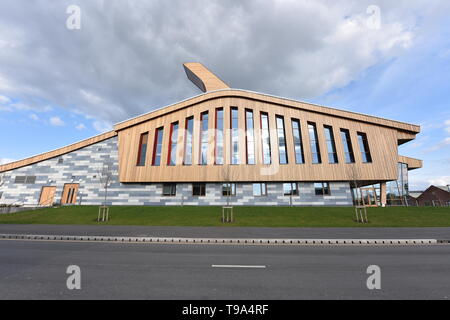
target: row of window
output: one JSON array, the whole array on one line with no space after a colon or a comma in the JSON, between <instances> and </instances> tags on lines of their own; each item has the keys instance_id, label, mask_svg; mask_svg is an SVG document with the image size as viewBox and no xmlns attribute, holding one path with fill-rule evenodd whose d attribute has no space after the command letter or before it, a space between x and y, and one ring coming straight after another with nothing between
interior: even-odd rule
<instances>
[{"instance_id":1,"label":"row of window","mask_svg":"<svg viewBox=\"0 0 450 320\"><path fill-rule=\"evenodd\" d=\"M301 164L305 163L304 150L302 138L300 119L290 118L292 131L295 159L291 160L288 157L285 124L284 116L276 115L276 132L278 144L279 164L286 164L291 163ZM256 143L254 129L254 112L250 109L245 109L245 147L245 164L251 165L256 163L255 148ZM218 165L224 164L224 108L217 108L215 112L215 127L214 163ZM240 164L239 149L239 115L238 108L232 107L230 111L230 128L231 164ZM267 113L261 111L259 117L261 131L262 163L268 165L272 163L269 117ZM200 132L198 140L199 146L199 165L207 165L208 145L209 113L204 111L200 116ZM194 117L188 117L185 121L185 133L183 165L192 165L193 159L193 147L194 139L193 135L194 123ZM307 122L312 163L317 164L322 163L316 123ZM167 165L172 166L176 165L176 158L179 126L179 122L175 122L170 125ZM332 126L325 125L323 127L329 163L334 164L339 162ZM151 165L160 166L163 147L164 126L155 130ZM340 128L340 132L343 148L346 163L354 163L355 159L349 130ZM357 132L359 147L363 163L368 163L372 162L369 146L366 133ZM137 166L145 166L149 132L141 133L139 142L137 162Z\"/></svg>"},{"instance_id":2,"label":"row of window","mask_svg":"<svg viewBox=\"0 0 450 320\"><path fill-rule=\"evenodd\" d=\"M283 194L286 196L298 196L299 192L298 183L283 183ZM318 183L314 183L315 195L331 195L329 183L325 182ZM268 196L267 183L253 183L253 196ZM192 196L206 196L206 183L192 183ZM236 196L236 183L222 183L222 196ZM163 186L163 196L176 196L176 183L164 183Z\"/></svg>"}]
</instances>

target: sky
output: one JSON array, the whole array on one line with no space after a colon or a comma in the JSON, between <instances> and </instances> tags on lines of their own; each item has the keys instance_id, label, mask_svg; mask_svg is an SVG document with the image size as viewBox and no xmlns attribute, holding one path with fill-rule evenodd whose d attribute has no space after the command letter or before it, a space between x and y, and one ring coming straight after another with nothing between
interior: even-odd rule
<instances>
[{"instance_id":1,"label":"sky","mask_svg":"<svg viewBox=\"0 0 450 320\"><path fill-rule=\"evenodd\" d=\"M0 5L0 163L6 163L61 147L112 129L113 124L201 93L186 77L182 67L182 62L201 62L231 86L421 125L421 132L415 140L399 147L399 154L424 160L424 167L410 172L410 190L422 190L431 184L450 185L450 31L450 2L446 0L425 1L305 0L170 0L133 1L115 0L55 1L1 0Z\"/></svg>"}]
</instances>

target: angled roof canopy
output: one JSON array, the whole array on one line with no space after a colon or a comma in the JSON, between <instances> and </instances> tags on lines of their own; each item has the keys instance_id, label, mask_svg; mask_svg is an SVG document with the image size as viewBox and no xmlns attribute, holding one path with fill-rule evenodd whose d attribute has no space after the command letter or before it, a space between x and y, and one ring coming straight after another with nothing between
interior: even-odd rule
<instances>
[{"instance_id":1,"label":"angled roof canopy","mask_svg":"<svg viewBox=\"0 0 450 320\"><path fill-rule=\"evenodd\" d=\"M183 65L188 79L192 81L202 92L215 91L213 90L228 89L229 86L209 70L201 63L184 63Z\"/></svg>"}]
</instances>

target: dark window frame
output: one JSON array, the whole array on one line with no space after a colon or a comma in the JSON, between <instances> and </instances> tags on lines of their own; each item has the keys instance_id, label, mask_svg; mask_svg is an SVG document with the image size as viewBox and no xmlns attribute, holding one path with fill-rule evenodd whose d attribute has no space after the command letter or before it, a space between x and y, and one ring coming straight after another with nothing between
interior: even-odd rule
<instances>
[{"instance_id":1,"label":"dark window frame","mask_svg":"<svg viewBox=\"0 0 450 320\"><path fill-rule=\"evenodd\" d=\"M192 196L197 197L201 197L206 196L206 183L193 183L192 186ZM196 194L196 188L198 188L198 194Z\"/></svg>"},{"instance_id":2,"label":"dark window frame","mask_svg":"<svg viewBox=\"0 0 450 320\"><path fill-rule=\"evenodd\" d=\"M372 158L368 141L367 134L363 132L357 132L357 134L358 142L361 154L361 158L363 163L372 163Z\"/></svg>"},{"instance_id":3,"label":"dark window frame","mask_svg":"<svg viewBox=\"0 0 450 320\"><path fill-rule=\"evenodd\" d=\"M148 143L149 133L148 131L140 134L138 150L138 154L137 159L136 166L145 166L147 149L148 147ZM146 137L146 140L144 144L144 141L144 137Z\"/></svg>"},{"instance_id":4,"label":"dark window frame","mask_svg":"<svg viewBox=\"0 0 450 320\"><path fill-rule=\"evenodd\" d=\"M236 187L237 189L236 183L222 183L222 195L225 196L236 196ZM227 188L229 185L230 187L229 191L230 190L231 190L230 194L228 194L225 188Z\"/></svg>"},{"instance_id":5,"label":"dark window frame","mask_svg":"<svg viewBox=\"0 0 450 320\"><path fill-rule=\"evenodd\" d=\"M283 192L284 196L298 196L299 194L299 187L297 182L284 182L283 185ZM286 193L285 191L285 187L286 185L290 185L290 189L289 193ZM295 186L295 188L292 187Z\"/></svg>"},{"instance_id":6,"label":"dark window frame","mask_svg":"<svg viewBox=\"0 0 450 320\"><path fill-rule=\"evenodd\" d=\"M177 184L175 183L164 183L162 186L162 195L166 197L172 197L176 196L176 190ZM167 191L169 192L166 192Z\"/></svg>"},{"instance_id":7,"label":"dark window frame","mask_svg":"<svg viewBox=\"0 0 450 320\"><path fill-rule=\"evenodd\" d=\"M329 196L331 195L331 191L330 184L329 182L315 182L314 185L315 195L318 196ZM319 184L320 186L320 187L318 186Z\"/></svg>"}]
</instances>

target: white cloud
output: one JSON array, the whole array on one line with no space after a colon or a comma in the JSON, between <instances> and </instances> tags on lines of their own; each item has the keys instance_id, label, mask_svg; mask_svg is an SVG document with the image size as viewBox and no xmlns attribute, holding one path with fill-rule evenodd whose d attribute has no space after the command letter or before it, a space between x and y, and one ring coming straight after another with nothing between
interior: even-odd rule
<instances>
[{"instance_id":1,"label":"white cloud","mask_svg":"<svg viewBox=\"0 0 450 320\"><path fill-rule=\"evenodd\" d=\"M65 124L65 122L60 118L56 116L55 117L51 117L49 120L49 123L53 126L64 126Z\"/></svg>"},{"instance_id":2,"label":"white cloud","mask_svg":"<svg viewBox=\"0 0 450 320\"><path fill-rule=\"evenodd\" d=\"M0 158L0 165L6 164L12 162L17 161L14 159L4 158Z\"/></svg>"},{"instance_id":3,"label":"white cloud","mask_svg":"<svg viewBox=\"0 0 450 320\"><path fill-rule=\"evenodd\" d=\"M11 101L8 97L1 95L0 96L0 104L7 104L11 102Z\"/></svg>"},{"instance_id":4,"label":"white cloud","mask_svg":"<svg viewBox=\"0 0 450 320\"><path fill-rule=\"evenodd\" d=\"M103 121L94 121L93 124L94 129L97 131L102 133L105 132L112 130L112 126L110 123Z\"/></svg>"},{"instance_id":5,"label":"white cloud","mask_svg":"<svg viewBox=\"0 0 450 320\"><path fill-rule=\"evenodd\" d=\"M29 2L25 7L20 1L0 2L0 93L18 99L31 108L49 104L79 111L100 121L117 122L161 106L175 102L199 93L186 79L181 63L188 61L202 61L233 87L248 89L301 99L309 99L352 82L364 71L380 62L399 57L413 45L418 32L418 11L422 23L431 21L436 24L449 6L448 1L436 1L425 4L419 1L350 0L344 1L262 1L257 0L231 1L172 0L169 5L167 1L160 0L135 2L113 1L105 5L101 0L82 2L83 21L81 30L71 31L65 28L65 2L60 2L49 8L44 1ZM373 4L380 5L382 22L380 30L367 29L367 7Z\"/></svg>"},{"instance_id":6,"label":"white cloud","mask_svg":"<svg viewBox=\"0 0 450 320\"><path fill-rule=\"evenodd\" d=\"M78 130L82 130L86 129L86 126L82 123L79 124L74 127Z\"/></svg>"},{"instance_id":7,"label":"white cloud","mask_svg":"<svg viewBox=\"0 0 450 320\"><path fill-rule=\"evenodd\" d=\"M31 114L30 113L29 118L35 121L39 121L41 119L35 114Z\"/></svg>"}]
</instances>

